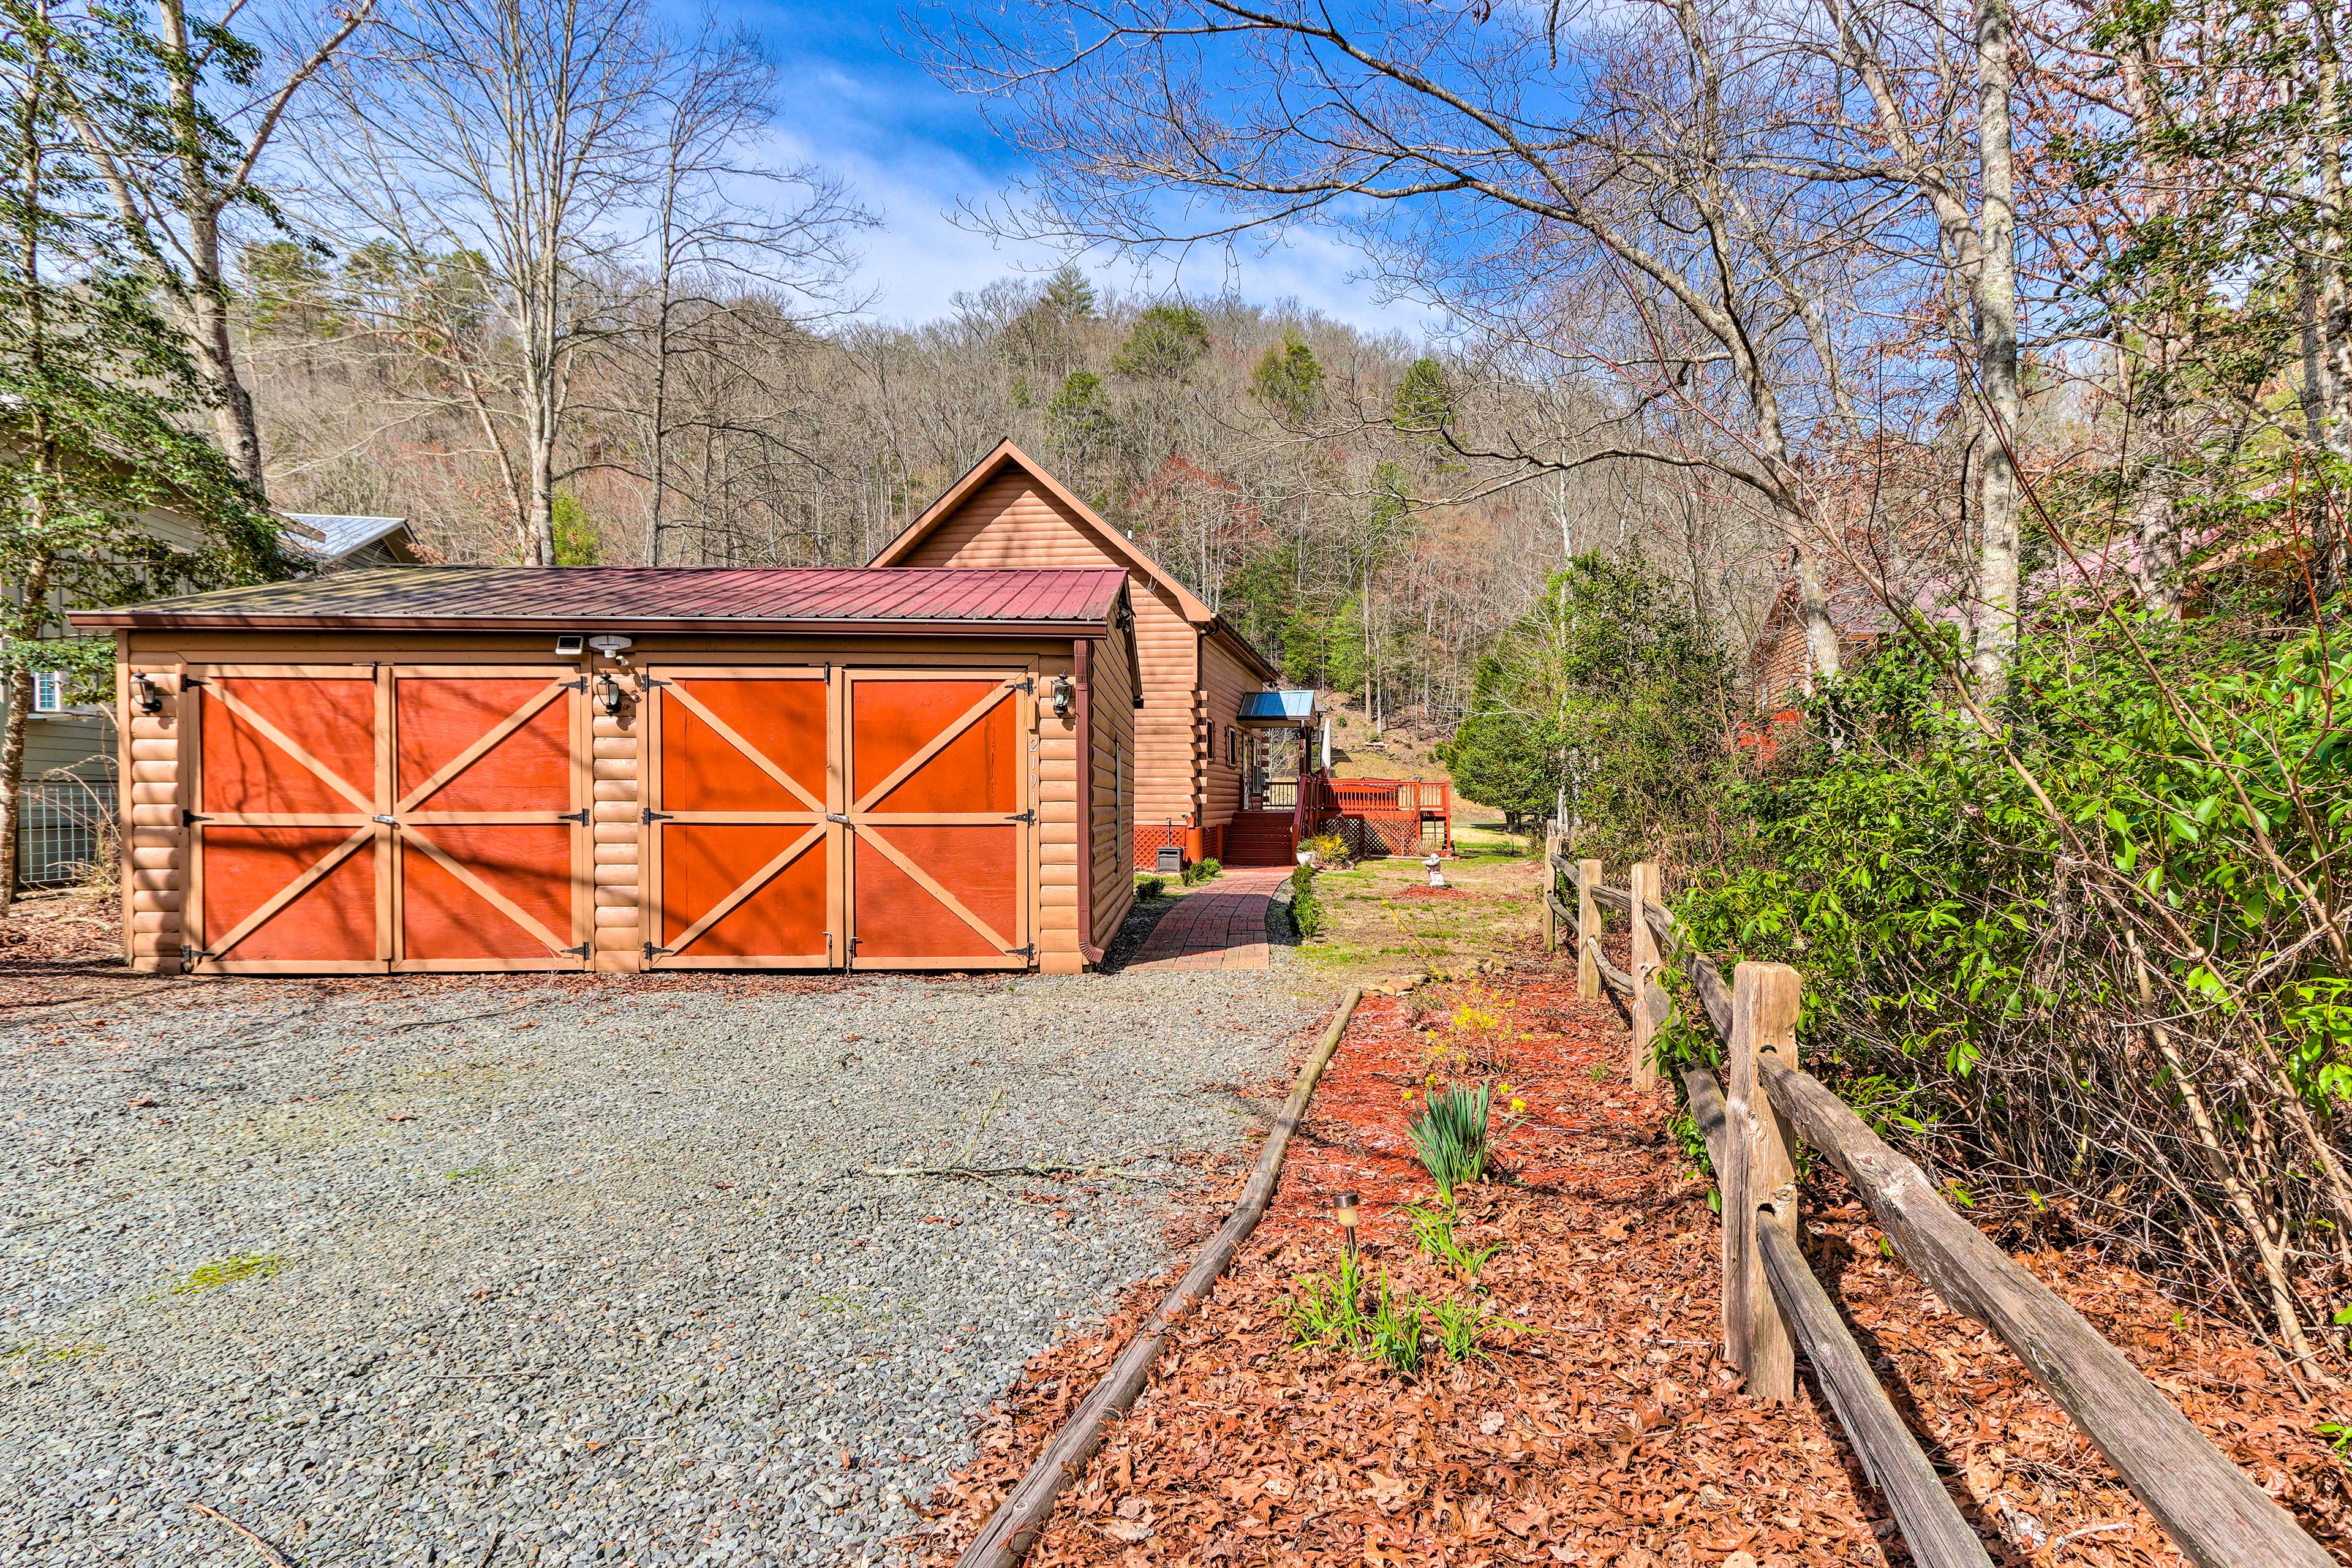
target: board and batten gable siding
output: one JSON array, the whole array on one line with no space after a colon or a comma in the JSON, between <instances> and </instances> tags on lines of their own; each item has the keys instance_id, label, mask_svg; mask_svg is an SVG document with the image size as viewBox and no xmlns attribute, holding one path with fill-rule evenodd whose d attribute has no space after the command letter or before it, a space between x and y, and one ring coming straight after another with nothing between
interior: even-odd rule
<instances>
[{"instance_id":1,"label":"board and batten gable siding","mask_svg":"<svg viewBox=\"0 0 2352 1568\"><path fill-rule=\"evenodd\" d=\"M1133 716L1136 781L1134 822L1185 824L1201 808L1200 774L1194 750L1201 721L1199 700L1199 634L1165 587L1142 572L1129 571L1137 657L1142 674L1144 706ZM1125 569L1060 502L1015 463L982 484L893 564L908 567L975 569L996 568L1110 567Z\"/></svg>"},{"instance_id":2,"label":"board and batten gable siding","mask_svg":"<svg viewBox=\"0 0 2352 1568\"><path fill-rule=\"evenodd\" d=\"M1089 805L1092 867L1090 941L1097 951L1109 947L1134 900L1135 882L1130 868L1135 817L1134 736L1138 717L1124 631L1096 643L1090 660L1091 785Z\"/></svg>"}]
</instances>

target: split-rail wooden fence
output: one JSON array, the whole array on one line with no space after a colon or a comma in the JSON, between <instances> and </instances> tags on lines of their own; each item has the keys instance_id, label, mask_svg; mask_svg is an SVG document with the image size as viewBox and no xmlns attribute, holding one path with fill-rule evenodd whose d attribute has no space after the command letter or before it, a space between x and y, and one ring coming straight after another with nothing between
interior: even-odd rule
<instances>
[{"instance_id":1,"label":"split-rail wooden fence","mask_svg":"<svg viewBox=\"0 0 2352 1568\"><path fill-rule=\"evenodd\" d=\"M1797 1064L1801 977L1786 964L1739 962L1729 983L1664 906L1655 862L1634 864L1623 887L1604 886L1602 862L1563 857L1556 831L1546 842L1543 927L1547 948L1570 943L1579 956L1579 996L1597 999L1604 984L1626 1002L1634 1038L1629 1076L1643 1089L1656 1083L1655 1036L1675 1005L1658 979L1672 966L1686 976L1700 1013L1725 1043L1726 1083L1703 1067L1682 1071L1691 1113L1705 1138L1722 1198L1723 1350L1756 1396L1781 1402L1794 1397L1796 1349L1801 1348L1846 1435L1922 1568L1989 1568L1988 1552L1890 1400L1801 1252L1794 1156L1801 1138L1845 1174L1880 1224L1898 1257L1948 1303L1997 1333L2095 1446L2187 1558L2204 1568L2322 1568L2335 1561L2288 1512L2209 1442L2179 1410L2070 1306L1950 1207L1918 1165L1889 1147L1845 1104ZM1632 969L1618 970L1599 946L1604 910L1628 918Z\"/></svg>"}]
</instances>

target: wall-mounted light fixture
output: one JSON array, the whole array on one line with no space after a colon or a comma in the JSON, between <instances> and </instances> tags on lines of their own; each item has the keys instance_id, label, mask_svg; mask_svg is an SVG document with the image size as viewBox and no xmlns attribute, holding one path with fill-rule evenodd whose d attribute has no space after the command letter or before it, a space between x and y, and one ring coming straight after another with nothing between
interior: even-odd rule
<instances>
[{"instance_id":1,"label":"wall-mounted light fixture","mask_svg":"<svg viewBox=\"0 0 2352 1568\"><path fill-rule=\"evenodd\" d=\"M161 687L146 673L134 673L130 677L133 687L133 699L140 713L150 716L161 713L164 704L164 694Z\"/></svg>"},{"instance_id":2,"label":"wall-mounted light fixture","mask_svg":"<svg viewBox=\"0 0 2352 1568\"><path fill-rule=\"evenodd\" d=\"M1051 690L1052 710L1056 718L1066 721L1072 717L1075 710L1076 684L1069 677L1059 677L1054 681Z\"/></svg>"},{"instance_id":3,"label":"wall-mounted light fixture","mask_svg":"<svg viewBox=\"0 0 2352 1568\"><path fill-rule=\"evenodd\" d=\"M593 650L609 658L619 659L633 647L633 639L628 637L610 634L603 634L588 637L586 645Z\"/></svg>"},{"instance_id":4,"label":"wall-mounted light fixture","mask_svg":"<svg viewBox=\"0 0 2352 1568\"><path fill-rule=\"evenodd\" d=\"M554 650L557 657L564 658L576 658L582 656L585 647L584 637L577 635L562 635L557 638Z\"/></svg>"},{"instance_id":5,"label":"wall-mounted light fixture","mask_svg":"<svg viewBox=\"0 0 2352 1568\"><path fill-rule=\"evenodd\" d=\"M608 717L615 717L622 711L625 693L609 672L600 672L596 678L595 694L597 702L603 713Z\"/></svg>"}]
</instances>

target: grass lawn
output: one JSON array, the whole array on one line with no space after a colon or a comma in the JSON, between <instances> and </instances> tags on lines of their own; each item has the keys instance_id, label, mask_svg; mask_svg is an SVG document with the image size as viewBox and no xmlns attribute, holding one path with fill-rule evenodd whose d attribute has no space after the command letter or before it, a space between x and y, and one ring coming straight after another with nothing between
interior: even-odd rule
<instances>
[{"instance_id":1,"label":"grass lawn","mask_svg":"<svg viewBox=\"0 0 2352 1568\"><path fill-rule=\"evenodd\" d=\"M1441 864L1450 888L1433 890L1418 858L1391 857L1321 872L1316 883L1328 912L1324 931L1299 950L1307 963L1339 982L1373 984L1428 968L1464 969L1482 959L1498 959L1531 951L1539 940L1538 858L1541 846L1503 832L1498 822L1455 826L1456 857Z\"/></svg>"}]
</instances>

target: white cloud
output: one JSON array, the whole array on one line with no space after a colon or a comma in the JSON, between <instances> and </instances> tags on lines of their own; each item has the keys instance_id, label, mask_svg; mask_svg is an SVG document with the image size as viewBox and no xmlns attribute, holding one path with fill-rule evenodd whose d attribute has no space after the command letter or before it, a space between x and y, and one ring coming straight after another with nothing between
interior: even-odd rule
<instances>
[{"instance_id":1,"label":"white cloud","mask_svg":"<svg viewBox=\"0 0 2352 1568\"><path fill-rule=\"evenodd\" d=\"M857 147L855 126L835 122L822 138L797 133L780 134L778 154L787 162L812 162L848 182L856 199L882 221L857 239L864 260L857 281L876 295L864 313L871 319L916 321L945 313L957 291L975 289L1007 273L1049 271L1063 259L1059 249L1040 241L1007 241L973 229L960 207L982 205L1003 194L1003 181L949 148L898 135L885 156ZM1178 262L1165 259L1148 264L1095 256L1084 261L1105 287L1157 292L1174 285L1193 298L1231 291L1254 303L1273 304L1288 299L1366 331L1420 336L1435 322L1429 311L1410 302L1381 302L1373 286L1355 276L1362 258L1336 235L1309 229L1266 248L1253 244L1233 252L1204 247Z\"/></svg>"}]
</instances>

